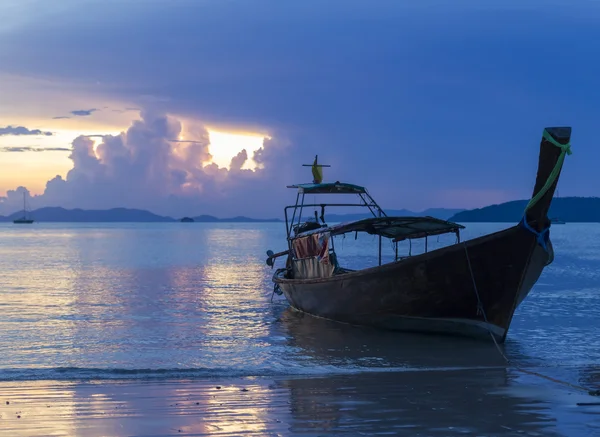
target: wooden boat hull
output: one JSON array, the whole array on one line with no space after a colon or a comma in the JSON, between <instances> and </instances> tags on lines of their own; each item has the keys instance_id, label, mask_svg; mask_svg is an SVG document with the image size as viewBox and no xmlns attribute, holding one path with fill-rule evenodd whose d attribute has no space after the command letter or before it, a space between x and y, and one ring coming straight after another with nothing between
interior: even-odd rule
<instances>
[{"instance_id":1,"label":"wooden boat hull","mask_svg":"<svg viewBox=\"0 0 600 437\"><path fill-rule=\"evenodd\" d=\"M354 272L326 276L319 274L307 279L303 276L294 277L294 269L279 269L272 279L295 309L312 315L346 323L372 326L398 330L455 334L489 338L490 333L499 343L505 340L515 311L529 293L547 265L552 262L554 255L550 237L550 223L548 213L565 156L570 153L571 127L553 127L544 129L541 142L537 175L531 202L527 205L521 222L511 228L395 262ZM289 265L293 262L288 253Z\"/></svg>"},{"instance_id":2,"label":"wooden boat hull","mask_svg":"<svg viewBox=\"0 0 600 437\"><path fill-rule=\"evenodd\" d=\"M548 239L548 253L538 244L534 235L519 225L505 230L393 263L323 279L297 280L284 278L283 271L276 273L273 279L294 309L316 316L350 324L365 325L394 330L461 335L489 338L490 332L500 343L505 340L514 312L527 295L552 257L552 246ZM483 311L479 308L478 293Z\"/></svg>"}]
</instances>

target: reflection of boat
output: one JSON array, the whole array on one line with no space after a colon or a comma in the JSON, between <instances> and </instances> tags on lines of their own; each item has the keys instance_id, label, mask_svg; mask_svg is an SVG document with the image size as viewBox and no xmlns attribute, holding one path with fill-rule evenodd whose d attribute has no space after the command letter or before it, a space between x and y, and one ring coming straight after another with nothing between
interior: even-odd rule
<instances>
[{"instance_id":1,"label":"reflection of boat","mask_svg":"<svg viewBox=\"0 0 600 437\"><path fill-rule=\"evenodd\" d=\"M347 375L330 375L320 378L293 378L275 381L275 389L289 389L289 406L293 419L290 424L290 433L317 435L456 435L460 434L493 436L506 435L558 435L554 431L564 416L557 417L555 407L549 402L542 402L534 397L536 392L523 393L514 381L515 377L508 369L490 368L453 371L436 370L395 372L370 372Z\"/></svg>"},{"instance_id":2,"label":"reflection of boat","mask_svg":"<svg viewBox=\"0 0 600 437\"><path fill-rule=\"evenodd\" d=\"M34 221L30 214L28 219L27 215L28 209L27 211L26 197L26 193L24 190L23 195L23 216L14 220L13 221L14 224L32 224Z\"/></svg>"},{"instance_id":3,"label":"reflection of boat","mask_svg":"<svg viewBox=\"0 0 600 437\"><path fill-rule=\"evenodd\" d=\"M506 362L495 348L492 342L481 342L459 337L452 338L385 331L363 326L354 326L311 316L288 308L278 317L288 337L288 345L295 349L300 348L304 356L310 357L316 365L353 366L367 367L372 370L378 368L391 369L414 369L494 367L505 366ZM518 344L513 342L505 351L511 357L517 355L521 361L524 357Z\"/></svg>"},{"instance_id":4,"label":"reflection of boat","mask_svg":"<svg viewBox=\"0 0 600 437\"><path fill-rule=\"evenodd\" d=\"M287 255L286 267L277 270L273 277L276 291L283 293L293 308L313 315L347 323L374 326L397 330L419 331L477 336L490 334L504 342L515 310L529 292L546 266L553 260L553 250L549 237L550 222L547 215L565 155L569 153L571 128L545 128L541 142L537 178L533 196L520 223L511 228L460 243L460 225L430 217L388 217L363 186L339 182L322 183L322 166L315 161L313 165L314 183L293 185L298 191L295 205L285 207L288 250L275 254L268 250L267 264L273 266L275 257ZM355 271L340 267L334 248L334 237L348 233L355 234L361 232L379 236L379 262L377 266ZM413 256L398 257L398 241L424 239L426 249L428 237L445 233L456 233L457 244ZM372 218L328 226L324 217L326 206L365 207L373 214ZM354 195L360 199L358 203L304 203L305 196L312 194ZM389 238L395 245L395 259L390 263L382 264L382 238ZM301 222L303 208L321 207L321 215L313 221Z\"/></svg>"}]
</instances>

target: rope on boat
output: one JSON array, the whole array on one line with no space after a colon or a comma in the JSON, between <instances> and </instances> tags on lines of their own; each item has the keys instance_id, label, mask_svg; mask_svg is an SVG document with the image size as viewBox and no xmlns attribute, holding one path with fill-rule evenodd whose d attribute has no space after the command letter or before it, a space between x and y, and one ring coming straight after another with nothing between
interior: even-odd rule
<instances>
[{"instance_id":1,"label":"rope on boat","mask_svg":"<svg viewBox=\"0 0 600 437\"><path fill-rule=\"evenodd\" d=\"M566 156L572 154L570 141L564 145L557 142L545 128L542 135L544 139L553 145L561 149L561 152L557 161L545 184L535 196L530 200L525 209L520 224L527 230L535 235L538 244L548 253L547 243L549 239L549 235L550 225L538 233L527 221L526 215L528 210L532 208L548 191L557 180Z\"/></svg>"},{"instance_id":2,"label":"rope on boat","mask_svg":"<svg viewBox=\"0 0 600 437\"><path fill-rule=\"evenodd\" d=\"M564 145L557 142L545 128L543 134L543 138L555 146L561 149L561 153L556 163L545 184L542 188L529 202L525 209L525 213L537 203L546 193L554 183L558 177L566 155L570 155L572 154L570 141Z\"/></svg>"},{"instance_id":3,"label":"rope on boat","mask_svg":"<svg viewBox=\"0 0 600 437\"><path fill-rule=\"evenodd\" d=\"M521 221L521 225L530 232L536 236L537 243L544 249L544 251L548 252L547 244L549 240L549 236L550 226L546 227L540 232L538 232L528 224L526 217L524 216Z\"/></svg>"},{"instance_id":4,"label":"rope on boat","mask_svg":"<svg viewBox=\"0 0 600 437\"><path fill-rule=\"evenodd\" d=\"M477 313L482 314L490 335L498 351L507 363L510 363L509 359L505 355L502 351L497 341L490 328L486 313L483 306L478 290L474 276L467 247L466 242L463 242L463 247L464 247L469 270L477 299Z\"/></svg>"},{"instance_id":5,"label":"rope on boat","mask_svg":"<svg viewBox=\"0 0 600 437\"><path fill-rule=\"evenodd\" d=\"M469 270L477 300L477 310L478 314L482 314L490 335L495 345L497 350L507 364L512 365L511 361L506 356L503 352L494 335L489 327L490 325L488 321L487 316L480 297L474 276L470 259L466 243L462 242L464 247ZM544 375L538 372L528 370L516 365L513 365L515 369L523 373L538 377L557 383L565 385L584 392L591 396L600 396L600 390L592 390L564 381Z\"/></svg>"}]
</instances>

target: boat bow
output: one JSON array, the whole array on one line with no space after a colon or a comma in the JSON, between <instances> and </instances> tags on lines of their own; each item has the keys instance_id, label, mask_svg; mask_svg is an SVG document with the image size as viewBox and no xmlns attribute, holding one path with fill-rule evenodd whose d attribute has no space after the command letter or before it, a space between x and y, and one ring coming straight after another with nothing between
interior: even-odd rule
<instances>
[{"instance_id":1,"label":"boat bow","mask_svg":"<svg viewBox=\"0 0 600 437\"><path fill-rule=\"evenodd\" d=\"M535 235L538 244L550 254L550 263L553 258L553 251L549 239L549 232L551 224L548 214L561 172L565 157L572 153L570 147L571 127L551 127L544 129L541 141L537 176L532 197L525 209L520 225Z\"/></svg>"}]
</instances>

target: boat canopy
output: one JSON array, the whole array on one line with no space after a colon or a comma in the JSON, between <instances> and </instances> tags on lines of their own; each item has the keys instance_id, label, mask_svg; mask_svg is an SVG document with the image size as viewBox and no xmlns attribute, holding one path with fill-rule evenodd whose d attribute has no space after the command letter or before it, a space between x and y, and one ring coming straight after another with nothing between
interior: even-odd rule
<instances>
[{"instance_id":1,"label":"boat canopy","mask_svg":"<svg viewBox=\"0 0 600 437\"><path fill-rule=\"evenodd\" d=\"M297 188L299 193L310 194L366 194L366 188L354 184L344 183L338 181L331 183L311 183L291 185L287 188Z\"/></svg>"},{"instance_id":2,"label":"boat canopy","mask_svg":"<svg viewBox=\"0 0 600 437\"><path fill-rule=\"evenodd\" d=\"M377 217L323 227L298 234L295 238L300 238L317 233L329 232L332 236L345 234L351 232L363 232L392 239L395 242L402 241L406 239L420 238L448 233L458 233L460 229L464 229L463 225L427 216L425 217Z\"/></svg>"}]
</instances>

